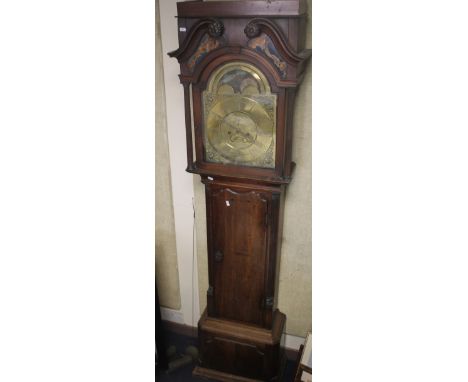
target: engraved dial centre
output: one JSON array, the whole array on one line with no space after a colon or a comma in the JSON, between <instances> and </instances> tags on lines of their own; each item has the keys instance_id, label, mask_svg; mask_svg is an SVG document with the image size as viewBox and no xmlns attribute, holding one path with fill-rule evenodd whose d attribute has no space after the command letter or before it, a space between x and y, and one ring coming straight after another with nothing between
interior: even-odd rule
<instances>
[{"instance_id":1,"label":"engraved dial centre","mask_svg":"<svg viewBox=\"0 0 468 382\"><path fill-rule=\"evenodd\" d=\"M225 141L231 148L240 149L244 149L253 145L257 138L257 125L247 113L235 111L226 115L223 119L220 124L221 131Z\"/></svg>"}]
</instances>

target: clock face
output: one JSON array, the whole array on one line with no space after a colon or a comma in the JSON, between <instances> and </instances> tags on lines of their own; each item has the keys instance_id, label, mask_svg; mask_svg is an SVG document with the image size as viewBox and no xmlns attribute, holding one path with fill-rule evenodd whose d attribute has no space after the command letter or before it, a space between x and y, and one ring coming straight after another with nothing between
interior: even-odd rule
<instances>
[{"instance_id":1,"label":"clock face","mask_svg":"<svg viewBox=\"0 0 468 382\"><path fill-rule=\"evenodd\" d=\"M258 69L249 64L243 63L231 63L219 68L211 77L207 89L203 94L204 110L204 134L205 160L209 162L268 168L274 168L276 128L276 95L270 93L268 82Z\"/></svg>"}]
</instances>

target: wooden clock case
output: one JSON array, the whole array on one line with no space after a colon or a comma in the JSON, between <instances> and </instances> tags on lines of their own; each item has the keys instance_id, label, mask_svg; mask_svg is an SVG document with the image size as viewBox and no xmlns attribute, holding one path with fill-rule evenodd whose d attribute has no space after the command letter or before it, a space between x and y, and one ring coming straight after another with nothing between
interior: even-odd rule
<instances>
[{"instance_id":1,"label":"wooden clock case","mask_svg":"<svg viewBox=\"0 0 468 382\"><path fill-rule=\"evenodd\" d=\"M200 174L206 193L209 287L207 291L207 308L199 321L200 365L194 370L194 374L223 381L275 381L281 378L281 342L286 316L277 309L277 293L285 187L291 180L294 167L291 157L293 114L295 95L311 52L305 48L306 4L303 0L257 1L190 1L177 3L178 16L179 49L168 54L179 61L181 73L179 77L184 89L188 172ZM203 94L212 72L229 62L245 62L259 69L267 79L272 93L276 94L276 143L274 153L274 167L266 168L211 162L205 157L204 139Z\"/></svg>"}]
</instances>

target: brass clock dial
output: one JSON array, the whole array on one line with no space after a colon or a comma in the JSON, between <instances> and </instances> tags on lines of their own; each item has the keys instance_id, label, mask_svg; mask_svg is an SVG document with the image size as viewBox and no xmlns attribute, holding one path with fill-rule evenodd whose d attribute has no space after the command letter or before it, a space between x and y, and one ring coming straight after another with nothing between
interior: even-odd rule
<instances>
[{"instance_id":1,"label":"brass clock dial","mask_svg":"<svg viewBox=\"0 0 468 382\"><path fill-rule=\"evenodd\" d=\"M230 63L215 72L210 80L208 88L204 93L204 126L205 160L210 162L270 168L274 168L275 137L276 133L275 119L276 105L276 95L270 93L268 83L265 77L252 66L244 63Z\"/></svg>"}]
</instances>

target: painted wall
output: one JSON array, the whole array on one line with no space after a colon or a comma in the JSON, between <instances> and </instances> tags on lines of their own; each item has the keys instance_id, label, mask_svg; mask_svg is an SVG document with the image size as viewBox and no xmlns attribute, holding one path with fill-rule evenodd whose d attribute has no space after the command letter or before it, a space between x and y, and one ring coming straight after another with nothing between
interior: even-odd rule
<instances>
[{"instance_id":1,"label":"painted wall","mask_svg":"<svg viewBox=\"0 0 468 382\"><path fill-rule=\"evenodd\" d=\"M158 291L161 305L177 310L181 308L178 268L176 250L176 239L174 219L169 155L166 118L166 104L165 99L160 26L158 14L158 1L156 1L156 112L156 145L155 149L156 155L156 257L156 278L158 285Z\"/></svg>"},{"instance_id":2,"label":"painted wall","mask_svg":"<svg viewBox=\"0 0 468 382\"><path fill-rule=\"evenodd\" d=\"M181 296L181 307L179 312L162 312L170 319L188 324L195 325L206 304L206 291L208 287L205 198L204 189L199 176L194 176L184 171L186 167L185 125L183 109L183 89L178 80L179 68L177 60L169 58L165 53L178 48L176 14L176 2L171 0L160 0L161 26L161 34L163 54L162 60L155 62L162 62L164 69L164 89L167 102L166 106L170 168L172 180L172 194L174 209L177 255ZM279 309L287 315L286 333L291 334L286 339L288 347L297 348L300 340L294 341L294 336L305 337L306 332L311 329L311 69L310 63L296 100L294 127L293 159L297 164L293 181L289 186L286 196L281 262L280 266ZM193 216L192 197L194 201L196 238L192 237L193 229ZM307 47L311 45L311 29L309 21L307 36ZM192 274L192 265L199 268ZM192 249L192 243L195 238L196 246ZM311 10L311 2L309 2L309 17ZM182 316L169 316L180 313Z\"/></svg>"},{"instance_id":3,"label":"painted wall","mask_svg":"<svg viewBox=\"0 0 468 382\"><path fill-rule=\"evenodd\" d=\"M180 310L176 312L163 311L163 318L193 326L196 326L200 315L198 301L198 281L196 248L194 242L193 176L185 171L187 165L186 157L184 103L183 88L180 84L178 77L180 71L177 60L169 57L167 53L178 48L177 23L175 16L177 14L176 1L161 0L159 4L162 54L156 60L157 67L162 66L163 70L164 84L159 91L163 91L166 102L167 136L167 145L170 155L166 158L170 163L171 191L174 217L177 265L179 275L178 280L180 292ZM156 188L159 189L159 180L157 180ZM170 308L173 304L167 304Z\"/></svg>"},{"instance_id":4,"label":"painted wall","mask_svg":"<svg viewBox=\"0 0 468 382\"><path fill-rule=\"evenodd\" d=\"M292 158L296 163L294 178L287 190L285 208L279 290L279 307L287 316L286 332L298 336L304 336L311 328L312 298L312 205L311 201L312 187L312 108L312 66L310 61L305 76L297 95L294 114L294 133ZM311 0L308 0L308 19L306 41L306 47L311 49L312 13Z\"/></svg>"}]
</instances>

